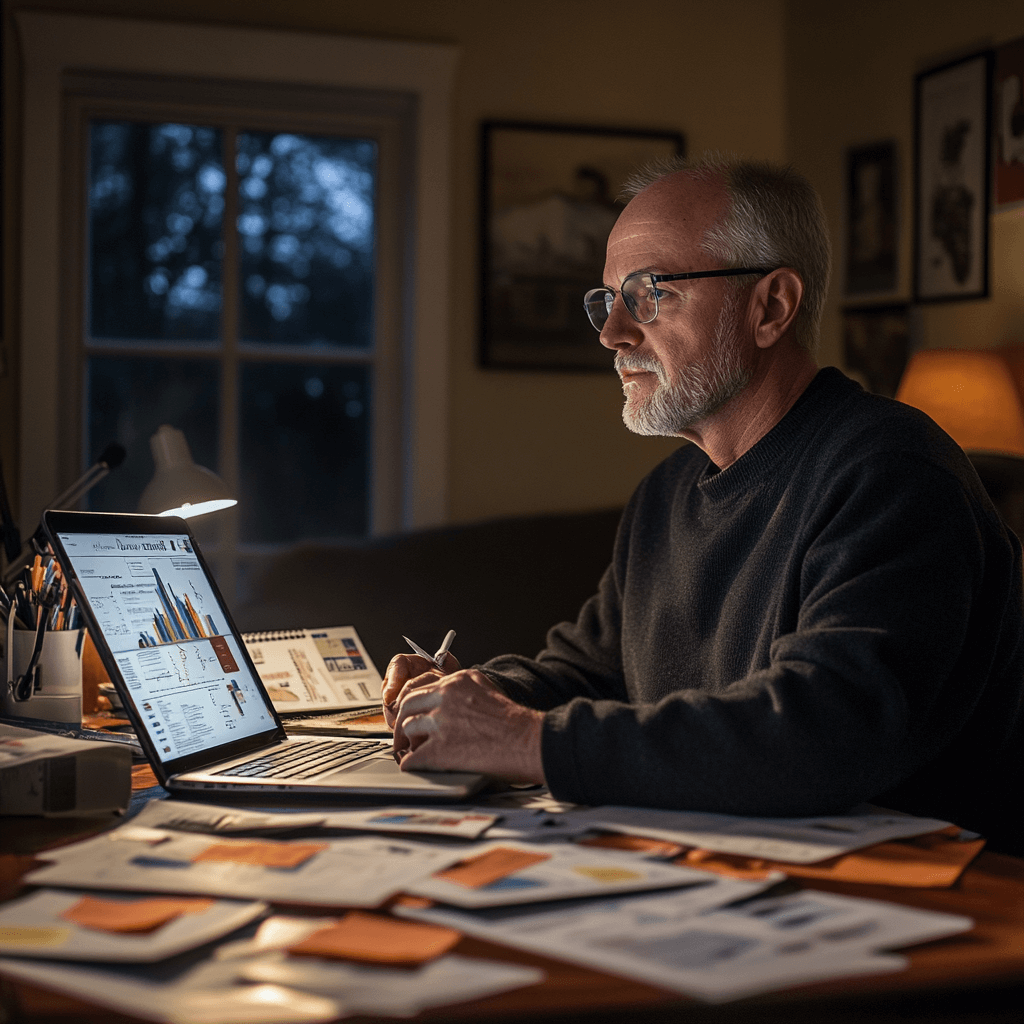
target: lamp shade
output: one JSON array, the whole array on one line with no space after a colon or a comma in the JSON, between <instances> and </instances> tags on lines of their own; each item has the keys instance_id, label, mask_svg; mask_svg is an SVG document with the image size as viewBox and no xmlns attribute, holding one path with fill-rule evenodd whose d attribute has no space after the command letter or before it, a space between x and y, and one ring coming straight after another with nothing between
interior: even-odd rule
<instances>
[{"instance_id":1,"label":"lamp shade","mask_svg":"<svg viewBox=\"0 0 1024 1024\"><path fill-rule=\"evenodd\" d=\"M966 451L1024 457L1024 406L1017 380L1024 380L1018 373L1021 354L1013 348L980 350L924 350L916 352L909 362L899 385L896 398L925 412Z\"/></svg>"},{"instance_id":2,"label":"lamp shade","mask_svg":"<svg viewBox=\"0 0 1024 1024\"><path fill-rule=\"evenodd\" d=\"M237 503L224 482L211 471L194 463L186 438L181 431L168 425L163 425L150 437L150 445L156 467L155 475L141 496L138 511L148 514L189 518L232 506Z\"/></svg>"}]
</instances>

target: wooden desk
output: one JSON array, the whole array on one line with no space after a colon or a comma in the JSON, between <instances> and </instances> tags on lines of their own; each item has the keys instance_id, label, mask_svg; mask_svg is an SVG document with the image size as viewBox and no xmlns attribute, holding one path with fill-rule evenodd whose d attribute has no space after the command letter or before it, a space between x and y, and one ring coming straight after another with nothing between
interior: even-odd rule
<instances>
[{"instance_id":1,"label":"wooden desk","mask_svg":"<svg viewBox=\"0 0 1024 1024\"><path fill-rule=\"evenodd\" d=\"M552 1020L564 1024L666 1024L673 1021L682 1024L877 1024L890 1021L902 1024L1022 1024L1024 1020L1024 860L983 851L952 889L915 889L805 881L804 887L892 901L923 908L969 915L977 924L968 934L923 945L909 953L910 967L903 972L819 983L717 1006L694 1002L651 986L467 937L454 950L465 955L541 966L548 974L542 984L493 997L425 1012L423 1020L515 1022ZM2 982L4 1021L58 1024L125 1021L129 1018L27 985ZM0 855L0 898L9 899L18 891L20 877L33 865L32 853L4 853ZM40 823L43 832L55 830L54 823ZM6 819L5 832L16 819ZM107 823L92 824L95 832ZM87 823L79 823L77 838Z\"/></svg>"}]
</instances>

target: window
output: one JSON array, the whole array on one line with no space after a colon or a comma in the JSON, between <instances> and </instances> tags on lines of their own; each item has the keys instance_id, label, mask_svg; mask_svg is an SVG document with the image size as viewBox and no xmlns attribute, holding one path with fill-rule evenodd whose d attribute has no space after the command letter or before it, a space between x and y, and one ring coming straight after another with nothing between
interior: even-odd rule
<instances>
[{"instance_id":1,"label":"window","mask_svg":"<svg viewBox=\"0 0 1024 1024\"><path fill-rule=\"evenodd\" d=\"M268 548L297 540L354 537L444 520L447 99L453 56L451 48L18 12L26 64L25 119L34 125L57 91L60 191L47 164L47 132L26 131L23 379L52 411L52 428L36 408L22 417L22 518L31 518L112 439L125 444L130 457L90 495L93 508L132 509L152 471L147 438L164 421L184 430L197 462L218 470L241 500L205 541L227 595L234 596L236 575ZM28 236L56 205L62 229L49 268L40 260L49 239ZM255 81L196 77L204 64L212 75L243 64ZM53 366L60 366L60 388L42 385ZM72 68L106 62L110 71L81 73ZM188 66L189 78L167 73L176 59ZM54 469L25 476L28 464Z\"/></svg>"}]
</instances>

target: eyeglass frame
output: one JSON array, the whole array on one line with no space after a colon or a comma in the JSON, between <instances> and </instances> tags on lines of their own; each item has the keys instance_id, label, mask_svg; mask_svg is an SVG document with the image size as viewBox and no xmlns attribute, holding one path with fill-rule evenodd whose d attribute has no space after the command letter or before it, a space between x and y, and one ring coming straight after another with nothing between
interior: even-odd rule
<instances>
[{"instance_id":1,"label":"eyeglass frame","mask_svg":"<svg viewBox=\"0 0 1024 1024\"><path fill-rule=\"evenodd\" d=\"M632 309L622 289L616 291L606 286L601 286L588 290L584 297L584 308L591 323L599 332L603 330L604 324L600 327L594 324L590 315L589 298L597 292L608 292L613 296L618 295L623 296L623 304L633 320L640 324L648 324L654 322L660 311L656 284L669 281L753 275L765 276L780 268L746 267L742 268L730 268L699 272L691 272L668 274L657 274L646 271L633 272L623 279L623 286L632 278L644 275L650 278L653 291L654 315L646 320L641 320ZM609 308L605 321L605 325L611 312Z\"/></svg>"}]
</instances>

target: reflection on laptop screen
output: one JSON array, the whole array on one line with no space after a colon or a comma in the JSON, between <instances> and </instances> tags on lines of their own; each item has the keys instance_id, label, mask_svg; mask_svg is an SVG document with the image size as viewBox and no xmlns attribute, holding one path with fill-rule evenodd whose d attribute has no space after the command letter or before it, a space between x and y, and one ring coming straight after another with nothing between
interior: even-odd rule
<instances>
[{"instance_id":1,"label":"reflection on laptop screen","mask_svg":"<svg viewBox=\"0 0 1024 1024\"><path fill-rule=\"evenodd\" d=\"M90 605L94 617L130 691L137 711L161 760L169 761L271 729L275 723L263 696L240 651L239 641L227 628L225 611L216 599L187 534L76 534L58 534Z\"/></svg>"}]
</instances>

